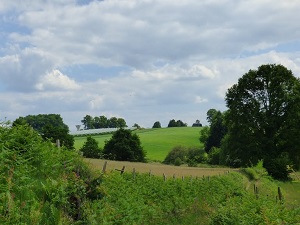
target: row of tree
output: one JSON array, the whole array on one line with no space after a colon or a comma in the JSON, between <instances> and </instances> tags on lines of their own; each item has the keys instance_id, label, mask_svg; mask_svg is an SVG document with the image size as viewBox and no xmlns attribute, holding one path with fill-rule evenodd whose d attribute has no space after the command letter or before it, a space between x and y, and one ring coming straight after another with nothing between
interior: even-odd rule
<instances>
[{"instance_id":1,"label":"row of tree","mask_svg":"<svg viewBox=\"0 0 300 225\"><path fill-rule=\"evenodd\" d=\"M93 117L89 115L86 115L81 121L84 127L84 129L90 129L111 128L123 128L127 127L126 121L122 118L118 118L114 117L108 118L107 117L103 115L98 117ZM167 127L187 127L187 123L185 123L180 120L171 119L169 122ZM153 124L152 128L161 128L161 124L158 120ZM195 120L197 121L192 125L201 127L202 125L199 120ZM136 122L133 126L134 127L141 128Z\"/></svg>"},{"instance_id":2,"label":"row of tree","mask_svg":"<svg viewBox=\"0 0 300 225\"><path fill-rule=\"evenodd\" d=\"M81 121L84 126L84 129L91 129L110 128L123 128L127 127L126 121L122 118L113 117L109 118L103 115L98 117L93 117L89 115L86 115Z\"/></svg>"},{"instance_id":3,"label":"row of tree","mask_svg":"<svg viewBox=\"0 0 300 225\"><path fill-rule=\"evenodd\" d=\"M288 168L292 166L296 169L300 169L300 81L293 73L282 65L269 64L260 66L257 70L251 70L240 78L237 83L228 89L225 100L228 110L224 112L212 109L207 112L207 119L209 123L209 127L204 128L201 133L200 141L205 143L205 150L215 155L216 163L235 167L256 165L258 161L263 160L263 165L273 177L281 179L288 179Z\"/></svg>"}]
</instances>

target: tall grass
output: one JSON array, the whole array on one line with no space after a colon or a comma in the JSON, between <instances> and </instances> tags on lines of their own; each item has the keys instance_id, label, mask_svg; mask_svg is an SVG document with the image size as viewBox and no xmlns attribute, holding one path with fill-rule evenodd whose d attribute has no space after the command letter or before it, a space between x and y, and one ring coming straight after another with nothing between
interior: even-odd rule
<instances>
[{"instance_id":1,"label":"tall grass","mask_svg":"<svg viewBox=\"0 0 300 225\"><path fill-rule=\"evenodd\" d=\"M0 127L0 224L68 224L78 220L77 213L82 210L80 205L73 206L74 199L82 201L86 198L86 189L88 185L88 179L91 179L91 175L86 166L76 153L62 148L58 148L50 142L45 142L34 130L27 126L19 126L17 127Z\"/></svg>"}]
</instances>

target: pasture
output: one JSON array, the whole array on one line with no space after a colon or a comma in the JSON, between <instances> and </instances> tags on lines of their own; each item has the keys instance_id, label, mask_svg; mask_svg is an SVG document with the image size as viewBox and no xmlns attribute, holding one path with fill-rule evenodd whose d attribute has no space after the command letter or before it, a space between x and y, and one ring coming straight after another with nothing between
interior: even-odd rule
<instances>
[{"instance_id":1,"label":"pasture","mask_svg":"<svg viewBox=\"0 0 300 225\"><path fill-rule=\"evenodd\" d=\"M203 147L203 144L199 142L200 132L201 128L197 127L176 127L172 128L166 128L148 129L144 129L132 131L139 136L142 146L147 153L147 158L151 161L163 161L170 150L174 147L179 145L187 147ZM93 135L92 137L98 141L99 147L103 148L106 140L109 140L113 134L105 134L103 135ZM79 137L75 137L75 148L80 149L83 145L86 140L86 136L81 136Z\"/></svg>"}]
</instances>

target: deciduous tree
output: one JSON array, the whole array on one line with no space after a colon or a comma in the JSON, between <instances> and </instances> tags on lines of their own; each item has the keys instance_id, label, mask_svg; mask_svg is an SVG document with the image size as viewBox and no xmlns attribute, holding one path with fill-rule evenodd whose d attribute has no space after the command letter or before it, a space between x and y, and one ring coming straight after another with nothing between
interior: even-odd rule
<instances>
[{"instance_id":1,"label":"deciduous tree","mask_svg":"<svg viewBox=\"0 0 300 225\"><path fill-rule=\"evenodd\" d=\"M146 160L145 158L146 154L141 145L140 139L139 138L137 134L133 133L129 130L126 130L121 128L115 132L110 140L106 142L103 151L105 159L106 158L111 160L126 161L141 162L145 162Z\"/></svg>"},{"instance_id":2,"label":"deciduous tree","mask_svg":"<svg viewBox=\"0 0 300 225\"><path fill-rule=\"evenodd\" d=\"M237 84L233 85L226 93L226 104L229 109L226 116L226 122L229 132L223 147L224 152L227 156L229 164L235 160L239 160L243 166L257 163L262 158L267 166L269 161L273 161L277 158L287 154L290 161L298 168L300 164L300 131L299 127L300 121L300 83L299 78L296 78L290 70L281 65L269 64L260 66L257 70L251 70L240 78Z\"/></svg>"}]
</instances>

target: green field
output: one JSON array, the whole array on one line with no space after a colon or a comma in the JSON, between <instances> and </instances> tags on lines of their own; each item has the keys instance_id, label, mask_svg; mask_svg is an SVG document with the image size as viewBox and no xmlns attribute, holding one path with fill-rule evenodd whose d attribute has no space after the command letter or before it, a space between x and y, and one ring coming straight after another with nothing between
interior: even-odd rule
<instances>
[{"instance_id":1,"label":"green field","mask_svg":"<svg viewBox=\"0 0 300 225\"><path fill-rule=\"evenodd\" d=\"M201 128L197 127L177 127L173 128L146 129L133 131L140 137L141 143L144 149L147 153L147 158L150 160L154 160L163 161L166 156L171 149L175 146L179 145L189 147L203 147L199 140ZM110 139L112 135L110 134L103 135L99 135L93 136L98 142L99 146L103 148L105 141ZM83 145L86 140L86 137L75 137L75 148L78 149Z\"/></svg>"}]
</instances>

